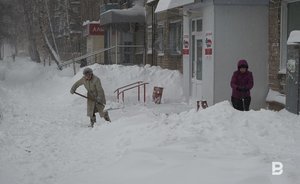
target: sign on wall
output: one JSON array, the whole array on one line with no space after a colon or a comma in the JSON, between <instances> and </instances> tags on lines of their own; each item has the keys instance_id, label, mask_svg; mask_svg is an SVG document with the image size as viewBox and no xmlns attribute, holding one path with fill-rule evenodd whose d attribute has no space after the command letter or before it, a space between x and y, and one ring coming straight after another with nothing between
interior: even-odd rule
<instances>
[{"instance_id":1,"label":"sign on wall","mask_svg":"<svg viewBox=\"0 0 300 184\"><path fill-rule=\"evenodd\" d=\"M205 35L205 41L204 50L204 54L207 58L208 57L212 56L213 52L213 43L212 36L212 32L207 32Z\"/></svg>"},{"instance_id":2,"label":"sign on wall","mask_svg":"<svg viewBox=\"0 0 300 184\"><path fill-rule=\"evenodd\" d=\"M183 38L183 47L182 54L185 55L189 55L189 35L184 35Z\"/></svg>"},{"instance_id":3,"label":"sign on wall","mask_svg":"<svg viewBox=\"0 0 300 184\"><path fill-rule=\"evenodd\" d=\"M89 23L91 24L87 24L84 28L83 34L84 36L97 35L104 35L104 30L102 26L99 25L101 24L95 23Z\"/></svg>"},{"instance_id":4,"label":"sign on wall","mask_svg":"<svg viewBox=\"0 0 300 184\"><path fill-rule=\"evenodd\" d=\"M104 31L102 26L99 25L101 24L89 24L89 35L104 35Z\"/></svg>"}]
</instances>

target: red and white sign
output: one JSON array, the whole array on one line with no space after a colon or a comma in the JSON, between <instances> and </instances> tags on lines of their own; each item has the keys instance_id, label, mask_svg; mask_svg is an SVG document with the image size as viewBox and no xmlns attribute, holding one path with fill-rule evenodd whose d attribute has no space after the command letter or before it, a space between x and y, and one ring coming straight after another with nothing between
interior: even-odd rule
<instances>
[{"instance_id":1,"label":"red and white sign","mask_svg":"<svg viewBox=\"0 0 300 184\"><path fill-rule=\"evenodd\" d=\"M185 55L189 55L189 35L184 35L183 38L183 45L182 54Z\"/></svg>"},{"instance_id":2,"label":"red and white sign","mask_svg":"<svg viewBox=\"0 0 300 184\"><path fill-rule=\"evenodd\" d=\"M204 52L205 56L212 56L213 52L213 43L212 36L212 32L207 32L205 35L205 45Z\"/></svg>"},{"instance_id":3,"label":"red and white sign","mask_svg":"<svg viewBox=\"0 0 300 184\"><path fill-rule=\"evenodd\" d=\"M97 24L93 23L94 24L89 24L89 35L104 35L104 30L102 26L99 25L101 24Z\"/></svg>"},{"instance_id":4,"label":"red and white sign","mask_svg":"<svg viewBox=\"0 0 300 184\"><path fill-rule=\"evenodd\" d=\"M102 26L99 25L101 24L95 23L89 23L91 24L87 24L84 29L84 36L97 35L104 35L104 30Z\"/></svg>"}]
</instances>

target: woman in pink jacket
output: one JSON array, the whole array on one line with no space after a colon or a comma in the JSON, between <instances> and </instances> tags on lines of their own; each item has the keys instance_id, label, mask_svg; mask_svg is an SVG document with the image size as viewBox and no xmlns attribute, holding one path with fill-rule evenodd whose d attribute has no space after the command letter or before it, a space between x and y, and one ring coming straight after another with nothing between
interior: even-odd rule
<instances>
[{"instance_id":1,"label":"woman in pink jacket","mask_svg":"<svg viewBox=\"0 0 300 184\"><path fill-rule=\"evenodd\" d=\"M249 107L251 102L251 98L250 91L253 87L253 77L252 72L248 71L248 65L247 61L243 59L244 60L239 60L238 64L237 65L238 70L233 73L231 80L231 84L232 92L231 101L234 108L241 111L249 111Z\"/></svg>"}]
</instances>

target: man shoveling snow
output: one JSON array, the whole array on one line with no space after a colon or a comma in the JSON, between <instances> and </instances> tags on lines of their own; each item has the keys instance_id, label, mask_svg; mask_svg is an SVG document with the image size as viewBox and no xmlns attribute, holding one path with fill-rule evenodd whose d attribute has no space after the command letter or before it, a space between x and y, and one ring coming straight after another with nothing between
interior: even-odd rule
<instances>
[{"instance_id":1,"label":"man shoveling snow","mask_svg":"<svg viewBox=\"0 0 300 184\"><path fill-rule=\"evenodd\" d=\"M96 122L96 118L95 113L99 111L100 117L102 117L107 121L111 122L107 111L105 110L104 110L106 102L104 91L102 87L101 82L99 78L93 74L93 72L91 68L85 68L83 72L83 77L76 82L74 84L71 88L70 93L74 94L77 88L83 84L87 91L87 114L90 118L90 126L93 127L95 122Z\"/></svg>"}]
</instances>

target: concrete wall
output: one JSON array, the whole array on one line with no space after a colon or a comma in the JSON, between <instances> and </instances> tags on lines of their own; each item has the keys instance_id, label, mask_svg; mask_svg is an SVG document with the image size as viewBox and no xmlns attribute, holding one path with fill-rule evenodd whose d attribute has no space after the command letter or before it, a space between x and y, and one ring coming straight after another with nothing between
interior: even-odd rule
<instances>
[{"instance_id":1,"label":"concrete wall","mask_svg":"<svg viewBox=\"0 0 300 184\"><path fill-rule=\"evenodd\" d=\"M104 48L104 37L103 35L99 36L93 36L91 35L87 37L87 53L91 53L92 52L97 51ZM94 62L101 63L103 64L104 62L104 52L103 54L99 54L95 56L94 61ZM93 58L89 58L87 59L91 59Z\"/></svg>"},{"instance_id":2,"label":"concrete wall","mask_svg":"<svg viewBox=\"0 0 300 184\"><path fill-rule=\"evenodd\" d=\"M214 87L214 56L213 54L211 58L206 58L203 54L203 79L202 88L203 100L207 100L209 106L213 105L214 103L214 93L213 95ZM203 35L205 36L206 33L210 32L214 33L215 30L214 25L214 8L213 4L209 4L203 8ZM214 47L215 43L213 43L213 53L215 53ZM214 36L212 36L213 41L215 40ZM203 44L205 44L205 40L203 40Z\"/></svg>"},{"instance_id":3,"label":"concrete wall","mask_svg":"<svg viewBox=\"0 0 300 184\"><path fill-rule=\"evenodd\" d=\"M250 108L257 109L265 106L265 99L267 94L268 84L267 70L268 54L268 6L264 5L257 6L253 5L249 6L237 5L215 5L214 9L215 15L215 30L214 34L215 46L214 44L215 53L214 64L215 68L214 73L214 103L215 103L225 100L230 100L231 92L230 82L232 74L237 68L237 63L239 59L247 59L249 66L249 70L253 72L254 82L254 87L251 91L252 96L252 100Z\"/></svg>"}]
</instances>

